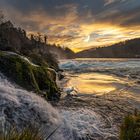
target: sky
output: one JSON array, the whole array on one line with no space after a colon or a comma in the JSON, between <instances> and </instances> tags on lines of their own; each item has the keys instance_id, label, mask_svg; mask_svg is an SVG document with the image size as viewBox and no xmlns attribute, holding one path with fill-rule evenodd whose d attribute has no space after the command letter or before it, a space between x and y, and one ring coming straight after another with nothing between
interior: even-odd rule
<instances>
[{"instance_id":1,"label":"sky","mask_svg":"<svg viewBox=\"0 0 140 140\"><path fill-rule=\"evenodd\" d=\"M17 26L24 28L29 33L34 33L39 32L48 35L48 39L49 43L55 43L70 48L76 52L93 47L98 47L110 45L115 43L129 39L136 38L140 37L140 0L0 0L0 8L5 15L6 19L10 19Z\"/></svg>"}]
</instances>

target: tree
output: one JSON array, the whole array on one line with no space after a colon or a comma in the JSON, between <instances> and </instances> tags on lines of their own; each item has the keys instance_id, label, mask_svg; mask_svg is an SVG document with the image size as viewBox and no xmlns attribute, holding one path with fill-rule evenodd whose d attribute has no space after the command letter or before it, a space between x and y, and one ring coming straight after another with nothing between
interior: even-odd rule
<instances>
[{"instance_id":1,"label":"tree","mask_svg":"<svg viewBox=\"0 0 140 140\"><path fill-rule=\"evenodd\" d=\"M47 44L47 39L48 39L47 35L44 35L44 43Z\"/></svg>"},{"instance_id":2,"label":"tree","mask_svg":"<svg viewBox=\"0 0 140 140\"><path fill-rule=\"evenodd\" d=\"M40 44L41 40L41 33L38 32L37 35L38 41Z\"/></svg>"},{"instance_id":3,"label":"tree","mask_svg":"<svg viewBox=\"0 0 140 140\"><path fill-rule=\"evenodd\" d=\"M4 17L4 15L2 11L0 9L0 24L3 23Z\"/></svg>"},{"instance_id":4,"label":"tree","mask_svg":"<svg viewBox=\"0 0 140 140\"><path fill-rule=\"evenodd\" d=\"M34 39L34 35L32 34L30 34L30 38L32 42Z\"/></svg>"}]
</instances>

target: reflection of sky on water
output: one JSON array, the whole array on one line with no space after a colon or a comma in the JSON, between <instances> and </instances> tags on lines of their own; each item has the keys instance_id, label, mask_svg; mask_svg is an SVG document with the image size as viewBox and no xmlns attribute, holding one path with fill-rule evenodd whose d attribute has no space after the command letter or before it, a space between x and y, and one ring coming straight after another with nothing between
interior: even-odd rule
<instances>
[{"instance_id":1,"label":"reflection of sky on water","mask_svg":"<svg viewBox=\"0 0 140 140\"><path fill-rule=\"evenodd\" d=\"M72 77L68 83L69 86L73 86L77 89L79 93L90 94L104 94L112 91L116 89L118 84L121 84L122 83L118 78L111 76L103 74L95 73L85 73L81 74L78 74L77 77Z\"/></svg>"}]
</instances>

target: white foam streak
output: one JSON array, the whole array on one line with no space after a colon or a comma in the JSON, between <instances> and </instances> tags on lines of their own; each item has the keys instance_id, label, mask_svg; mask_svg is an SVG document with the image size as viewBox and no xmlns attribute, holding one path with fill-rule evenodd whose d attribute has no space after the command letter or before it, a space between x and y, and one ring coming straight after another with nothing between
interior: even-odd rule
<instances>
[{"instance_id":1,"label":"white foam streak","mask_svg":"<svg viewBox=\"0 0 140 140\"><path fill-rule=\"evenodd\" d=\"M75 59L73 60L61 60L59 65L60 67L61 68L65 70L78 70L83 72L84 71L97 70L101 70L116 69L127 68L125 69L136 68L140 68L140 61L137 59L83 59L77 60L79 59Z\"/></svg>"}]
</instances>

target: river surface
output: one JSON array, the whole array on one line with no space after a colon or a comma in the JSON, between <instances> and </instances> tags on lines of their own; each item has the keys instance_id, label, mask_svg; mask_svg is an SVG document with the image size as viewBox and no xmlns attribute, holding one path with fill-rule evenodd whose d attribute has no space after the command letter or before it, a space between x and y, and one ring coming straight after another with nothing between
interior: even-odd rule
<instances>
[{"instance_id":1,"label":"river surface","mask_svg":"<svg viewBox=\"0 0 140 140\"><path fill-rule=\"evenodd\" d=\"M73 128L73 129L77 134L79 138L87 140L114 140L119 139L120 126L124 117L129 114L133 114L136 111L140 111L140 59L76 59L72 60L60 60L60 68L64 70L65 77L60 83L63 88L63 95L61 100L57 107L60 113L67 121Z\"/></svg>"},{"instance_id":2,"label":"river surface","mask_svg":"<svg viewBox=\"0 0 140 140\"><path fill-rule=\"evenodd\" d=\"M35 128L39 129L39 132L44 139L54 132L48 140L118 140L119 136L120 126L124 117L129 114L132 114L137 111L140 111L140 63L139 59L77 59L73 60L60 60L60 67L64 70L65 78L57 83L62 89L62 97L59 103L55 103L55 106L50 105L47 101L42 98L34 93L21 88L12 81L10 81L0 72L0 134L7 134L9 130L16 129L20 131L27 127ZM26 58L24 58L27 62L33 64ZM16 55L11 53L10 53L10 55Z\"/></svg>"}]
</instances>

